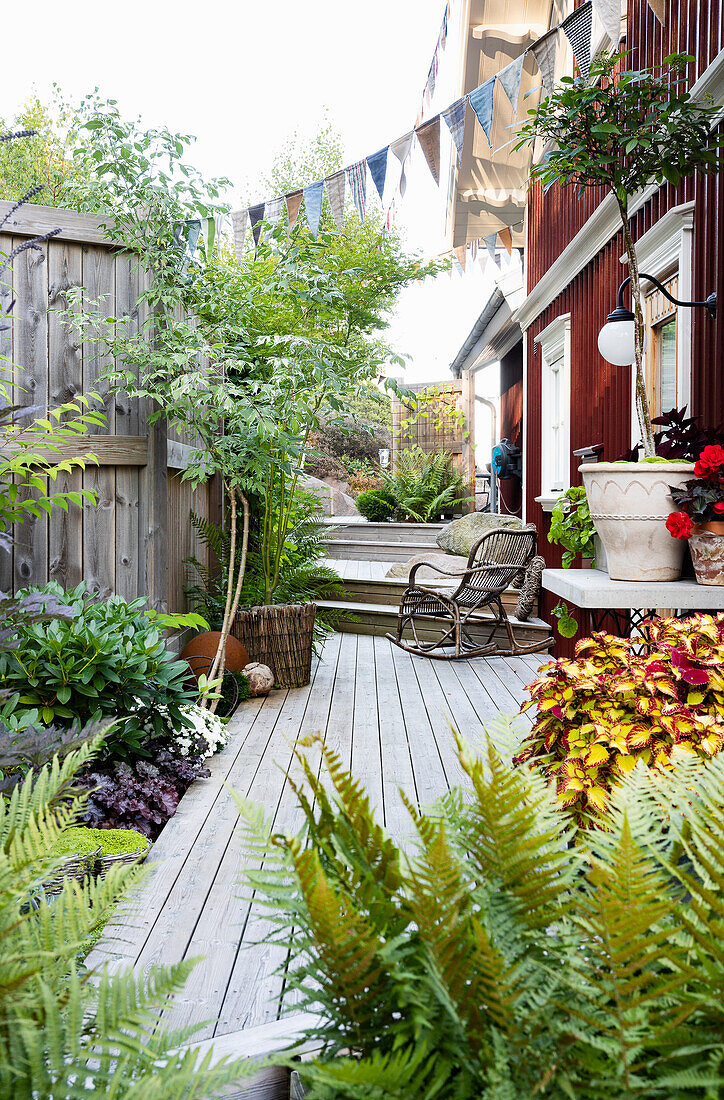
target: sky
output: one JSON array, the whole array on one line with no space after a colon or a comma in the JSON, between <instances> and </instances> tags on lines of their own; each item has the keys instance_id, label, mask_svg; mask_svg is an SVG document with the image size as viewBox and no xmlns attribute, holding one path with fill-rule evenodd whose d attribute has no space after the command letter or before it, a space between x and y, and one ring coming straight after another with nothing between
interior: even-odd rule
<instances>
[{"instance_id":1,"label":"sky","mask_svg":"<svg viewBox=\"0 0 724 1100\"><path fill-rule=\"evenodd\" d=\"M102 95L116 99L123 114L198 137L189 159L206 175L228 176L233 182L232 203L269 169L275 152L294 132L313 135L327 116L340 132L350 162L374 152L413 127L442 18L445 0L367 0L363 6L346 0L291 0L188 3L183 0L124 0L123 5L35 0L31 18L36 29L26 48L4 51L0 114L8 118L34 90L45 99L55 81L67 96L79 97L97 85ZM438 381L449 377L449 365L493 288L490 278L477 264L464 275L444 276L405 292L392 319L389 337L398 352L411 355L406 381ZM439 252L444 244L441 200L419 151L413 162L401 219L406 242L427 256ZM454 77L454 59L443 56L450 74Z\"/></svg>"}]
</instances>

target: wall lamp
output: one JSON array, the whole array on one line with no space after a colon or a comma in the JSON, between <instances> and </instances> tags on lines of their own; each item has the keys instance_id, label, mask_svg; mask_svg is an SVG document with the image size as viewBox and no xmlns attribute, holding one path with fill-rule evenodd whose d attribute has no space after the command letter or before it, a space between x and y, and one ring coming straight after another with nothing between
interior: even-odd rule
<instances>
[{"instance_id":1,"label":"wall lamp","mask_svg":"<svg viewBox=\"0 0 724 1100\"><path fill-rule=\"evenodd\" d=\"M603 358L609 363L619 366L627 366L635 363L635 314L623 305L623 292L631 280L630 275L622 282L618 292L618 306L608 315L607 322L601 330L598 337L598 348ZM711 293L705 301L684 302L674 298L656 278L641 272L639 278L653 283L670 302L678 306L691 307L705 307L711 319L716 317L717 303L717 293Z\"/></svg>"}]
</instances>

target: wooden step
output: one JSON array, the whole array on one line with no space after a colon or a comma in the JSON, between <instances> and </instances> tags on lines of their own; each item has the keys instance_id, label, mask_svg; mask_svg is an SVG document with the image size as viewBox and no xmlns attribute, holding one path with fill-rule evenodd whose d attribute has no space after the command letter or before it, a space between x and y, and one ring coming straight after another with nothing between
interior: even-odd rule
<instances>
[{"instance_id":1,"label":"wooden step","mask_svg":"<svg viewBox=\"0 0 724 1100\"><path fill-rule=\"evenodd\" d=\"M411 558L430 551L432 545L422 542L383 541L379 539L368 541L345 537L338 537L325 540L325 550L328 557L336 559L359 560L393 562L406 562Z\"/></svg>"},{"instance_id":2,"label":"wooden step","mask_svg":"<svg viewBox=\"0 0 724 1100\"><path fill-rule=\"evenodd\" d=\"M437 536L443 528L444 524L422 524L389 522L383 523L359 522L327 521L322 526L329 528L324 541L331 542L339 539L363 542L376 542L380 540L387 543L403 542L408 543L423 544L427 547L437 547Z\"/></svg>"},{"instance_id":3,"label":"wooden step","mask_svg":"<svg viewBox=\"0 0 724 1100\"><path fill-rule=\"evenodd\" d=\"M395 632L397 623L397 609L388 604L377 604L344 600L346 601L318 601L318 607L341 613L335 628L342 632L380 636ZM510 620L520 644L527 644L541 640L552 632L547 624L539 618L531 618L524 622L520 622L511 615ZM423 641L432 640L438 635L445 620L431 619L429 627L418 625L418 635ZM485 640L489 629L484 626L485 616L480 626L471 626L468 632L471 637ZM507 633L503 628L496 632L495 639L501 643L507 640Z\"/></svg>"},{"instance_id":4,"label":"wooden step","mask_svg":"<svg viewBox=\"0 0 724 1100\"><path fill-rule=\"evenodd\" d=\"M408 584L407 580L395 578L380 580L359 580L355 579L343 580L345 591L345 600L359 603L385 605L398 607L403 594ZM503 593L502 602L508 614L512 615L519 599L519 591L512 588ZM443 591L453 591L458 581L448 584L442 583L435 583L435 587ZM431 581L421 582L430 585ZM537 606L532 610L537 613Z\"/></svg>"}]
</instances>

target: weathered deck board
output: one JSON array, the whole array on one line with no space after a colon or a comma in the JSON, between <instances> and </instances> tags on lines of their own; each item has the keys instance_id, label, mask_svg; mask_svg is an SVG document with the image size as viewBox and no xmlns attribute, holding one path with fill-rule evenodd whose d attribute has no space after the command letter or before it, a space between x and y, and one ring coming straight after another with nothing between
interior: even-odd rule
<instances>
[{"instance_id":1,"label":"weathered deck board","mask_svg":"<svg viewBox=\"0 0 724 1100\"><path fill-rule=\"evenodd\" d=\"M284 983L277 972L284 959L284 948L265 942L270 926L263 912L245 901L242 874L248 863L231 787L262 805L277 830L298 831L303 820L285 773L299 769L292 752L300 739L317 732L365 784L387 830L398 839L412 830L398 787L416 804L425 806L463 778L449 726L452 722L473 744L481 742L485 724L501 712L514 714L524 697L523 684L532 680L543 656L447 663L412 657L381 638L336 633L329 641L307 688L272 693L266 700L245 702L234 719L231 743L210 762L212 778L195 783L153 849L154 865L146 883L109 928L89 962L145 966L203 955L167 1020L171 1026L202 1025L197 1039L205 1040L272 1024L280 1015ZM320 767L320 749L309 750L312 768Z\"/></svg>"}]
</instances>

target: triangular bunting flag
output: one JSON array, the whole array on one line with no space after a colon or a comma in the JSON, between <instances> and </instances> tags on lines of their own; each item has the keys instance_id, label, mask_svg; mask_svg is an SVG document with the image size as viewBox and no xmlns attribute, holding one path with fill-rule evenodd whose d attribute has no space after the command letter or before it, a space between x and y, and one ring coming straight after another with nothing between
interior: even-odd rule
<instances>
[{"instance_id":1,"label":"triangular bunting flag","mask_svg":"<svg viewBox=\"0 0 724 1100\"><path fill-rule=\"evenodd\" d=\"M509 227L504 227L498 233L501 242L506 249L509 255L512 255L512 234Z\"/></svg>"},{"instance_id":2,"label":"triangular bunting flag","mask_svg":"<svg viewBox=\"0 0 724 1100\"><path fill-rule=\"evenodd\" d=\"M366 160L362 160L352 165L347 168L347 176L355 207L361 221L364 222L366 209Z\"/></svg>"},{"instance_id":3,"label":"triangular bunting flag","mask_svg":"<svg viewBox=\"0 0 724 1100\"><path fill-rule=\"evenodd\" d=\"M525 58L525 54L521 54L519 57L497 74L496 79L503 89L514 111L514 117L517 122L518 99L519 98L523 65Z\"/></svg>"},{"instance_id":4,"label":"triangular bunting flag","mask_svg":"<svg viewBox=\"0 0 724 1100\"><path fill-rule=\"evenodd\" d=\"M291 192L285 196L288 215L288 231L291 232L297 220L303 195L302 189Z\"/></svg>"},{"instance_id":5,"label":"triangular bunting flag","mask_svg":"<svg viewBox=\"0 0 724 1100\"><path fill-rule=\"evenodd\" d=\"M477 257L479 244L478 240L473 239L469 244L470 258L474 263Z\"/></svg>"},{"instance_id":6,"label":"triangular bunting flag","mask_svg":"<svg viewBox=\"0 0 724 1100\"><path fill-rule=\"evenodd\" d=\"M241 263L245 245L245 239L248 222L248 210L232 212L231 216L234 242L234 246L237 262Z\"/></svg>"},{"instance_id":7,"label":"triangular bunting flag","mask_svg":"<svg viewBox=\"0 0 724 1100\"><path fill-rule=\"evenodd\" d=\"M279 197L270 201L266 204L265 219L273 228L278 224L280 218L282 206L284 201L283 197Z\"/></svg>"},{"instance_id":8,"label":"triangular bunting flag","mask_svg":"<svg viewBox=\"0 0 724 1100\"><path fill-rule=\"evenodd\" d=\"M314 238L317 239L318 233L323 201L323 181L320 180L304 188L304 198L305 212L308 224Z\"/></svg>"},{"instance_id":9,"label":"triangular bunting flag","mask_svg":"<svg viewBox=\"0 0 724 1100\"><path fill-rule=\"evenodd\" d=\"M260 203L249 208L249 220L252 230L255 247L258 247L261 233L261 224L264 217L265 207L265 203Z\"/></svg>"},{"instance_id":10,"label":"triangular bunting flag","mask_svg":"<svg viewBox=\"0 0 724 1100\"><path fill-rule=\"evenodd\" d=\"M555 86L555 67L558 37L558 26L553 30L548 32L530 48L540 69L544 92L549 95Z\"/></svg>"},{"instance_id":11,"label":"triangular bunting flag","mask_svg":"<svg viewBox=\"0 0 724 1100\"><path fill-rule=\"evenodd\" d=\"M457 152L458 164L462 161L466 107L466 98L461 98L441 114L450 131Z\"/></svg>"},{"instance_id":12,"label":"triangular bunting flag","mask_svg":"<svg viewBox=\"0 0 724 1100\"><path fill-rule=\"evenodd\" d=\"M648 0L648 5L653 11L657 19L662 26L665 24L665 0Z\"/></svg>"},{"instance_id":13,"label":"triangular bunting flag","mask_svg":"<svg viewBox=\"0 0 724 1100\"><path fill-rule=\"evenodd\" d=\"M497 231L485 236L484 239L485 244L490 257L495 260L498 233Z\"/></svg>"},{"instance_id":14,"label":"triangular bunting flag","mask_svg":"<svg viewBox=\"0 0 724 1100\"><path fill-rule=\"evenodd\" d=\"M594 5L597 13L603 25L605 31L614 47L618 48L620 40L621 30L621 0L594 0Z\"/></svg>"},{"instance_id":15,"label":"triangular bunting flag","mask_svg":"<svg viewBox=\"0 0 724 1100\"><path fill-rule=\"evenodd\" d=\"M265 209L264 220L269 228L262 231L262 239L265 239L268 234L271 233L278 223L280 218L282 205L284 201L283 197L278 197L267 202Z\"/></svg>"},{"instance_id":16,"label":"triangular bunting flag","mask_svg":"<svg viewBox=\"0 0 724 1100\"><path fill-rule=\"evenodd\" d=\"M415 130L419 142L435 183L439 185L440 151L440 116L436 115L430 120Z\"/></svg>"},{"instance_id":17,"label":"triangular bunting flag","mask_svg":"<svg viewBox=\"0 0 724 1100\"><path fill-rule=\"evenodd\" d=\"M390 144L390 149L400 162L401 166L401 173L399 187L401 196L404 196L406 189L405 163L410 154L414 135L412 130L406 134Z\"/></svg>"},{"instance_id":18,"label":"triangular bunting flag","mask_svg":"<svg viewBox=\"0 0 724 1100\"><path fill-rule=\"evenodd\" d=\"M389 146L385 147L367 158L367 163L371 176L379 195L382 204L386 175Z\"/></svg>"},{"instance_id":19,"label":"triangular bunting flag","mask_svg":"<svg viewBox=\"0 0 724 1100\"><path fill-rule=\"evenodd\" d=\"M490 144L490 133L492 128L495 76L471 92L468 97L471 106Z\"/></svg>"},{"instance_id":20,"label":"triangular bunting flag","mask_svg":"<svg viewBox=\"0 0 724 1100\"><path fill-rule=\"evenodd\" d=\"M326 179L326 183L327 193L333 217L339 233L343 230L344 216L345 178L345 170L340 170Z\"/></svg>"},{"instance_id":21,"label":"triangular bunting flag","mask_svg":"<svg viewBox=\"0 0 724 1100\"><path fill-rule=\"evenodd\" d=\"M564 32L570 44L580 73L584 81L588 81L591 58L591 45L593 9L590 0L581 7L575 10L561 25Z\"/></svg>"},{"instance_id":22,"label":"triangular bunting flag","mask_svg":"<svg viewBox=\"0 0 724 1100\"><path fill-rule=\"evenodd\" d=\"M454 253L457 260L464 273L466 264L466 245L461 245L454 248Z\"/></svg>"}]
</instances>

